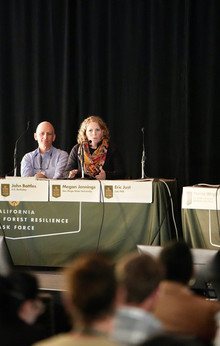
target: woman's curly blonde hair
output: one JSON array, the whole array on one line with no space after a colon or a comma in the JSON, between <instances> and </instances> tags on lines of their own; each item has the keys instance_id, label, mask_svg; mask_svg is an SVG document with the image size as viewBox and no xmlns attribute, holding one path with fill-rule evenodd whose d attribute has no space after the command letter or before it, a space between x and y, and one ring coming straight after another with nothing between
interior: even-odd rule
<instances>
[{"instance_id":1,"label":"woman's curly blonde hair","mask_svg":"<svg viewBox=\"0 0 220 346\"><path fill-rule=\"evenodd\" d=\"M91 115L82 122L78 131L77 141L80 145L83 141L86 141L87 140L86 131L88 126L90 122L94 122L98 124L103 131L103 139L105 139L109 140L110 138L109 130L108 130L107 126L103 120L99 117L97 116Z\"/></svg>"}]
</instances>

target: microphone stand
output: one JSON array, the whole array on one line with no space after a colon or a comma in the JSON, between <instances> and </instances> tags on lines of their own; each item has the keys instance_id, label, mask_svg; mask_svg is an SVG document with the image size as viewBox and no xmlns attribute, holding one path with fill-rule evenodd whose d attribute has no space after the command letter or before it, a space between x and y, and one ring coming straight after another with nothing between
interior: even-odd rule
<instances>
[{"instance_id":1,"label":"microphone stand","mask_svg":"<svg viewBox=\"0 0 220 346\"><path fill-rule=\"evenodd\" d=\"M14 177L18 176L17 175L17 147L18 139L15 144L14 153Z\"/></svg>"},{"instance_id":2,"label":"microphone stand","mask_svg":"<svg viewBox=\"0 0 220 346\"><path fill-rule=\"evenodd\" d=\"M145 171L144 173L145 163L146 157L145 152L144 137L144 128L141 129L143 136L143 140L142 138L143 142L143 149L142 154L141 167L141 171L142 171L141 175L141 179L144 179L145 177Z\"/></svg>"},{"instance_id":3,"label":"microphone stand","mask_svg":"<svg viewBox=\"0 0 220 346\"><path fill-rule=\"evenodd\" d=\"M14 177L18 176L17 175L17 145L22 136L28 131L30 123L30 121L27 122L27 127L26 129L19 137L16 141L15 143L14 154Z\"/></svg>"},{"instance_id":4,"label":"microphone stand","mask_svg":"<svg viewBox=\"0 0 220 346\"><path fill-rule=\"evenodd\" d=\"M83 180L85 175L84 168L84 142L82 142L81 149L81 168L82 174L81 172L81 177Z\"/></svg>"},{"instance_id":5,"label":"microphone stand","mask_svg":"<svg viewBox=\"0 0 220 346\"><path fill-rule=\"evenodd\" d=\"M85 175L84 164L84 143L90 143L93 141L89 140L86 140L82 142L81 145L81 154L80 152L81 156L81 169L82 173L81 175L81 179L85 179Z\"/></svg>"}]
</instances>

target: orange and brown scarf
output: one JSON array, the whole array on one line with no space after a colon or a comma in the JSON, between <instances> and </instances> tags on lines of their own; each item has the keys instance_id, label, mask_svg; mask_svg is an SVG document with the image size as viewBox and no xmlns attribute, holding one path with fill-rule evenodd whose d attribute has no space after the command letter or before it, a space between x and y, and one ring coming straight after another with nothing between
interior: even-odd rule
<instances>
[{"instance_id":1,"label":"orange and brown scarf","mask_svg":"<svg viewBox=\"0 0 220 346\"><path fill-rule=\"evenodd\" d=\"M102 142L92 154L90 153L89 144L86 142L82 144L80 144L84 146L84 170L85 174L92 176L96 176L100 171L100 167L104 165L106 158L109 145L108 141L105 139L103 139ZM81 148L79 146L79 152Z\"/></svg>"}]
</instances>

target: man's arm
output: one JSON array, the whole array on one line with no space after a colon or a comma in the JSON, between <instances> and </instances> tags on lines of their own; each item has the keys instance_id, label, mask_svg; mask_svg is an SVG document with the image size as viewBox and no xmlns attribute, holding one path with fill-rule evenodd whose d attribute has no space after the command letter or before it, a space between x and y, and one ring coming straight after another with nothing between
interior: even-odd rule
<instances>
[{"instance_id":1,"label":"man's arm","mask_svg":"<svg viewBox=\"0 0 220 346\"><path fill-rule=\"evenodd\" d=\"M24 177L30 177L34 176L33 159L31 153L27 153L22 159L21 164L21 176Z\"/></svg>"},{"instance_id":2,"label":"man's arm","mask_svg":"<svg viewBox=\"0 0 220 346\"><path fill-rule=\"evenodd\" d=\"M54 174L53 179L57 179L64 178L64 173L67 163L68 157L68 153L64 151L60 151L60 153L59 153L56 165Z\"/></svg>"}]
</instances>

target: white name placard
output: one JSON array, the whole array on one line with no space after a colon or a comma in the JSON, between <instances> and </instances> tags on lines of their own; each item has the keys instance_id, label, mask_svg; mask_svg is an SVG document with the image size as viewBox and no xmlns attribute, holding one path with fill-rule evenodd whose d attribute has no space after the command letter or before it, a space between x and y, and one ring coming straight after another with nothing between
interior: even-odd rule
<instances>
[{"instance_id":1,"label":"white name placard","mask_svg":"<svg viewBox=\"0 0 220 346\"><path fill-rule=\"evenodd\" d=\"M97 180L83 180L51 180L50 185L49 200L55 202L63 201L80 202L100 202L100 182Z\"/></svg>"},{"instance_id":2,"label":"white name placard","mask_svg":"<svg viewBox=\"0 0 220 346\"><path fill-rule=\"evenodd\" d=\"M217 207L219 211L220 209L220 193L219 189L215 188L203 187L183 187L182 200L182 208L185 209L195 209L216 210Z\"/></svg>"},{"instance_id":3,"label":"white name placard","mask_svg":"<svg viewBox=\"0 0 220 346\"><path fill-rule=\"evenodd\" d=\"M0 200L3 201L48 201L48 180L38 180L32 177L31 178L13 177L8 178L0 180L1 188L1 193Z\"/></svg>"},{"instance_id":4,"label":"white name placard","mask_svg":"<svg viewBox=\"0 0 220 346\"><path fill-rule=\"evenodd\" d=\"M112 203L118 202L127 203L152 203L152 181L148 181L142 180L138 181L128 180L102 180L101 183L101 201L107 202Z\"/></svg>"}]
</instances>

